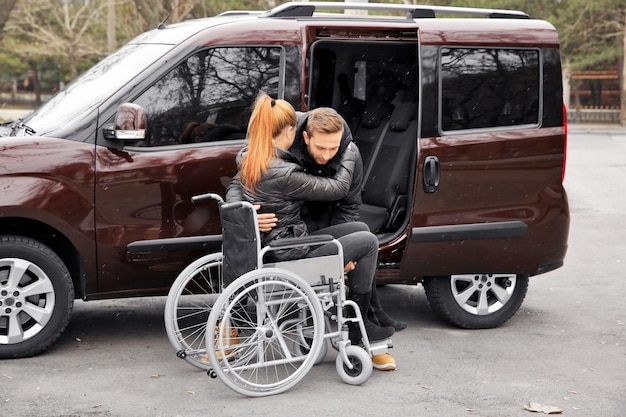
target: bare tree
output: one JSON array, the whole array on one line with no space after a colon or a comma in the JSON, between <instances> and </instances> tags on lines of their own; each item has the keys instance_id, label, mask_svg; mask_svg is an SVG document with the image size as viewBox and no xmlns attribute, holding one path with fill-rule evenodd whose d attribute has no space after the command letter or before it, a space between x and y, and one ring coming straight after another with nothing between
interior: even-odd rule
<instances>
[{"instance_id":1,"label":"bare tree","mask_svg":"<svg viewBox=\"0 0 626 417\"><path fill-rule=\"evenodd\" d=\"M0 42L2 39L3 33L3 29L5 25L9 18L10 14L18 0L0 0Z\"/></svg>"},{"instance_id":2,"label":"bare tree","mask_svg":"<svg viewBox=\"0 0 626 417\"><path fill-rule=\"evenodd\" d=\"M43 57L47 56L64 57L69 66L71 79L77 76L80 61L88 57L103 55L106 51L104 31L101 23L107 20L102 18L107 5L106 0L22 0L17 3L16 12L7 24L7 30L16 38L21 41L17 43L14 53L22 55Z\"/></svg>"}]
</instances>

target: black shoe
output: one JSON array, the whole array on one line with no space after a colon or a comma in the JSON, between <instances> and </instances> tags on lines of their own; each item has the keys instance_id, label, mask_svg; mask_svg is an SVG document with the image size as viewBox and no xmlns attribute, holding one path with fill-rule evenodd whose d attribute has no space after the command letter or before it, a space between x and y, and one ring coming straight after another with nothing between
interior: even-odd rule
<instances>
[{"instance_id":1,"label":"black shoe","mask_svg":"<svg viewBox=\"0 0 626 417\"><path fill-rule=\"evenodd\" d=\"M377 341L386 339L390 337L395 333L395 329L391 326L383 327L378 326L371 322L367 321L365 324L365 329L368 336L369 342Z\"/></svg>"},{"instance_id":2,"label":"black shoe","mask_svg":"<svg viewBox=\"0 0 626 417\"><path fill-rule=\"evenodd\" d=\"M367 323L365 324L369 342L374 342L386 339L390 337L395 333L395 329L391 326L385 327L381 327L369 322L369 328ZM359 326L357 323L349 323L349 339L353 345L362 345L362 338Z\"/></svg>"},{"instance_id":3,"label":"black shoe","mask_svg":"<svg viewBox=\"0 0 626 417\"><path fill-rule=\"evenodd\" d=\"M383 327L388 327L388 326L392 327L397 331L405 330L408 326L406 322L396 320L387 315L385 312L376 312L376 316L378 324Z\"/></svg>"}]
</instances>

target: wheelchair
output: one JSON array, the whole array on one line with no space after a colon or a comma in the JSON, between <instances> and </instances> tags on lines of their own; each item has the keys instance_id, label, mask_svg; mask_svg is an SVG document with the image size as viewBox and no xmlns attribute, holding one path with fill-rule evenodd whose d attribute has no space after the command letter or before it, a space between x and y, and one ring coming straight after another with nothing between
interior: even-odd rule
<instances>
[{"instance_id":1,"label":"wheelchair","mask_svg":"<svg viewBox=\"0 0 626 417\"><path fill-rule=\"evenodd\" d=\"M343 252L340 242L329 235L311 235L300 238L282 239L262 248L256 210L249 202L225 203L219 195L211 193L193 197L193 201L218 200L222 226L222 252L203 256L189 265L179 274L168 295L165 311L165 322L168 338L175 349L178 357L207 372L213 378L219 378L231 389L243 395L254 397L277 394L288 390L300 381L312 367L326 357L329 344L338 351L335 368L343 382L358 386L368 380L374 370L370 356L386 352L393 345L390 339L373 343L368 340L361 315L356 303L346 298ZM293 248L314 246L331 244L337 247L336 255L277 262L268 261L272 252ZM348 326L351 322L359 326L362 336L362 345L352 345L348 336Z\"/></svg>"}]
</instances>

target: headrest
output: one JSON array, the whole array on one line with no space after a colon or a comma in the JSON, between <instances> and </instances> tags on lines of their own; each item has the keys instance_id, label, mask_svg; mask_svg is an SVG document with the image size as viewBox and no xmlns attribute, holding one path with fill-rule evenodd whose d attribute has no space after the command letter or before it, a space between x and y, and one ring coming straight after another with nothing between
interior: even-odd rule
<instances>
[{"instance_id":1,"label":"headrest","mask_svg":"<svg viewBox=\"0 0 626 417\"><path fill-rule=\"evenodd\" d=\"M416 119L417 113L417 98L415 93L408 89L401 89L392 102L395 106L395 109L391 117L390 124L390 128L394 131L403 131L407 129L412 120Z\"/></svg>"},{"instance_id":2,"label":"headrest","mask_svg":"<svg viewBox=\"0 0 626 417\"><path fill-rule=\"evenodd\" d=\"M413 103L406 103L403 105L398 105L391 116L390 123L390 129L394 131L405 131L408 127L412 120L415 120L417 111L416 105Z\"/></svg>"},{"instance_id":3,"label":"headrest","mask_svg":"<svg viewBox=\"0 0 626 417\"><path fill-rule=\"evenodd\" d=\"M393 104L386 102L375 102L371 103L367 103L365 110L362 117L362 126L369 128L375 128L379 126L385 118L386 118L390 115L394 108Z\"/></svg>"}]
</instances>

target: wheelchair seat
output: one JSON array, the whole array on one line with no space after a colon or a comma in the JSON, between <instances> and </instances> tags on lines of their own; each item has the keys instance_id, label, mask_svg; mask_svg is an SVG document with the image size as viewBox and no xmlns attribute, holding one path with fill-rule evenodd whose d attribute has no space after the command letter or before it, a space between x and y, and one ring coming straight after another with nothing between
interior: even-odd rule
<instances>
[{"instance_id":1,"label":"wheelchair seat","mask_svg":"<svg viewBox=\"0 0 626 417\"><path fill-rule=\"evenodd\" d=\"M332 280L335 284L342 278L343 266L343 258L340 249L338 254L319 257L276 262L264 262L265 255L269 252L299 246L316 246L333 242L338 243L329 235L314 235L276 240L262 249L257 214L251 203L239 201L220 205L220 213L222 228L223 276L225 287L239 277L248 272L263 267L271 267L280 268L293 272L303 278L312 286L325 285Z\"/></svg>"}]
</instances>

